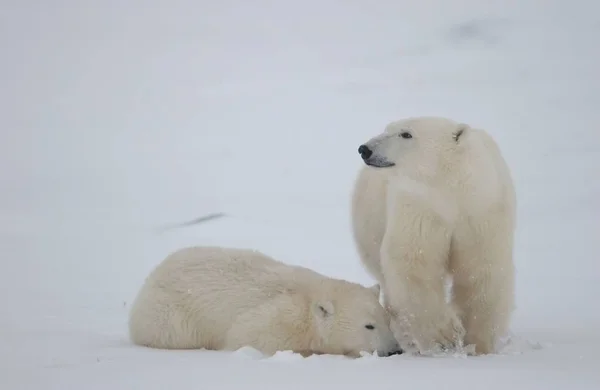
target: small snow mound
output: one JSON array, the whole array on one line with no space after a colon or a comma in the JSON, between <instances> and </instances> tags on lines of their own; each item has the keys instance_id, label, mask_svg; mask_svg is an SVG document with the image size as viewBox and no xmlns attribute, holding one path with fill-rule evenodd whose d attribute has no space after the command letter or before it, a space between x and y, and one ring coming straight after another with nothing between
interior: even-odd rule
<instances>
[{"instance_id":1,"label":"small snow mound","mask_svg":"<svg viewBox=\"0 0 600 390\"><path fill-rule=\"evenodd\" d=\"M379 358L376 352L370 353L365 351L361 351L360 354L361 359L366 359L371 360Z\"/></svg>"},{"instance_id":2,"label":"small snow mound","mask_svg":"<svg viewBox=\"0 0 600 390\"><path fill-rule=\"evenodd\" d=\"M272 356L265 360L280 362L297 361L303 360L326 359L348 359L348 357L343 355L331 354L311 354L306 357L299 353L296 353L290 350L284 351L278 351Z\"/></svg>"},{"instance_id":3,"label":"small snow mound","mask_svg":"<svg viewBox=\"0 0 600 390\"><path fill-rule=\"evenodd\" d=\"M360 352L360 357L357 359L352 359L357 362L362 362L371 363L377 360L386 359L404 358L408 355L406 353L392 356L379 356L376 351L372 353L364 352Z\"/></svg>"},{"instance_id":4,"label":"small snow mound","mask_svg":"<svg viewBox=\"0 0 600 390\"><path fill-rule=\"evenodd\" d=\"M459 345L449 349L439 348L435 350L425 354L421 354L417 352L414 353L415 356L422 356L438 358L466 358L475 351L473 345L462 346L464 345Z\"/></svg>"},{"instance_id":5,"label":"small snow mound","mask_svg":"<svg viewBox=\"0 0 600 390\"><path fill-rule=\"evenodd\" d=\"M262 352L254 348L249 346L245 346L245 347L240 348L234 352L234 356L249 359L256 360L263 359L265 356Z\"/></svg>"},{"instance_id":6,"label":"small snow mound","mask_svg":"<svg viewBox=\"0 0 600 390\"><path fill-rule=\"evenodd\" d=\"M288 361L293 361L302 360L305 358L300 354L289 350L287 351L277 351L273 356L266 360L273 361L279 361L283 362Z\"/></svg>"}]
</instances>

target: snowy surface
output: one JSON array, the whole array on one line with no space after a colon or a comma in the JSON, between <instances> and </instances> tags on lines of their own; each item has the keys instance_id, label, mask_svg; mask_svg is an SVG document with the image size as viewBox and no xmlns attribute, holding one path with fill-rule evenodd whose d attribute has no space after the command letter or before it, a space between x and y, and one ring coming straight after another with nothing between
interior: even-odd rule
<instances>
[{"instance_id":1,"label":"snowy surface","mask_svg":"<svg viewBox=\"0 0 600 390\"><path fill-rule=\"evenodd\" d=\"M600 389L600 132L599 123L600 94L600 5L595 1L524 0L320 1L56 1L8 0L0 3L0 214L0 389L281 389L361 388L428 389ZM209 244L256 248L287 262L305 265L323 273L367 284L373 282L360 265L350 234L349 199L353 178L361 164L356 148L391 120L411 115L445 115L487 129L497 140L513 170L519 201L516 249L518 307L512 326L512 342L498 355L482 357L410 357L348 359L328 356L304 359L284 353L267 360L254 352L161 351L132 346L126 336L129 305L148 272L170 252L186 245ZM161 226L187 221L217 211L228 216L191 227L160 231Z\"/></svg>"}]
</instances>

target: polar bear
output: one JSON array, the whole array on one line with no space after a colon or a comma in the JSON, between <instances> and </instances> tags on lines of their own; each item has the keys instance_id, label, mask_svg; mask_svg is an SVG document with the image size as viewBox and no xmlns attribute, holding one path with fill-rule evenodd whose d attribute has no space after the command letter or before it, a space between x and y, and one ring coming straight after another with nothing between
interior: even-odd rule
<instances>
[{"instance_id":1,"label":"polar bear","mask_svg":"<svg viewBox=\"0 0 600 390\"><path fill-rule=\"evenodd\" d=\"M499 339L507 332L514 305L513 237L516 224L516 195L510 171L497 145L491 136L483 130L442 117L413 117L389 123L383 132L359 146L358 150L365 164L357 176L352 196L352 213L353 235L362 263L370 274L381 283L384 300L392 315L392 329L404 350L415 345L420 353L425 354L469 344L475 355L493 353ZM453 283L449 300L446 296L448 279Z\"/></svg>"},{"instance_id":2,"label":"polar bear","mask_svg":"<svg viewBox=\"0 0 600 390\"><path fill-rule=\"evenodd\" d=\"M327 277L306 268L284 264L255 250L207 246L183 248L172 253L150 273L137 296L131 310L129 322L130 337L134 344L163 349L182 349L235 350L248 345L270 356L278 351L290 350L306 356L313 354L333 354L359 358L361 351L386 356L403 353L389 327L390 317L379 301L380 289L378 283L370 288L351 282Z\"/></svg>"}]
</instances>

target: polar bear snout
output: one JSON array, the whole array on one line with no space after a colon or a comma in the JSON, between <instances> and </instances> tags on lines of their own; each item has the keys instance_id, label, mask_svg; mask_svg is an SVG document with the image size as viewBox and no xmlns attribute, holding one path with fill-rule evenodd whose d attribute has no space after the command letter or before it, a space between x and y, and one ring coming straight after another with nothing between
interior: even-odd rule
<instances>
[{"instance_id":1,"label":"polar bear snout","mask_svg":"<svg viewBox=\"0 0 600 390\"><path fill-rule=\"evenodd\" d=\"M400 348L397 349L393 351L388 352L386 355L387 356L401 355L405 352Z\"/></svg>"},{"instance_id":2,"label":"polar bear snout","mask_svg":"<svg viewBox=\"0 0 600 390\"><path fill-rule=\"evenodd\" d=\"M380 168L391 167L396 164L392 162L378 153L374 152L373 148L366 144L362 144L358 149L358 153L359 152L365 164L373 167Z\"/></svg>"},{"instance_id":3,"label":"polar bear snout","mask_svg":"<svg viewBox=\"0 0 600 390\"><path fill-rule=\"evenodd\" d=\"M381 357L387 357L395 355L403 354L404 352L399 343L395 337L391 329L387 328L383 329L380 329L380 341L379 348L377 348L377 355Z\"/></svg>"},{"instance_id":4,"label":"polar bear snout","mask_svg":"<svg viewBox=\"0 0 600 390\"><path fill-rule=\"evenodd\" d=\"M389 357L391 356L403 354L404 352L398 345L395 349L385 352L378 352L378 355L381 357Z\"/></svg>"},{"instance_id":5,"label":"polar bear snout","mask_svg":"<svg viewBox=\"0 0 600 390\"><path fill-rule=\"evenodd\" d=\"M372 150L366 145L364 144L359 146L358 151L362 158L365 161L369 159L373 153Z\"/></svg>"}]
</instances>

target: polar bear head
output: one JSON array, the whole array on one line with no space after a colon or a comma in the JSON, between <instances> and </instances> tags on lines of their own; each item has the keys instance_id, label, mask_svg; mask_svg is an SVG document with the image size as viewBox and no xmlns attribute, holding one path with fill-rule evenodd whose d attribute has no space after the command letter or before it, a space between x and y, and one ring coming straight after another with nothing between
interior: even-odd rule
<instances>
[{"instance_id":1,"label":"polar bear head","mask_svg":"<svg viewBox=\"0 0 600 390\"><path fill-rule=\"evenodd\" d=\"M313 303L313 313L321 351L328 354L340 354L353 357L359 357L361 352L376 353L380 356L389 356L403 353L390 328L390 318L388 313L379 302L380 286L377 284L370 288L351 283L343 283L342 287L327 292L325 298Z\"/></svg>"},{"instance_id":2,"label":"polar bear head","mask_svg":"<svg viewBox=\"0 0 600 390\"><path fill-rule=\"evenodd\" d=\"M412 176L433 177L455 165L464 147L464 141L467 137L469 130L469 126L441 117L414 117L393 122L387 125L383 132L359 146L358 150L365 164L378 169L388 169Z\"/></svg>"}]
</instances>

